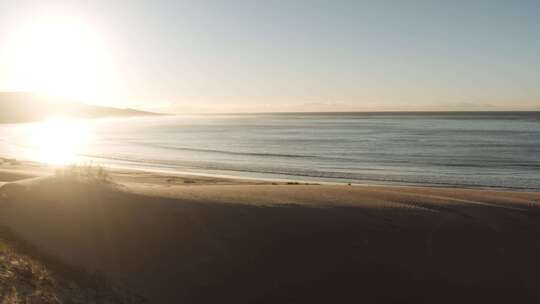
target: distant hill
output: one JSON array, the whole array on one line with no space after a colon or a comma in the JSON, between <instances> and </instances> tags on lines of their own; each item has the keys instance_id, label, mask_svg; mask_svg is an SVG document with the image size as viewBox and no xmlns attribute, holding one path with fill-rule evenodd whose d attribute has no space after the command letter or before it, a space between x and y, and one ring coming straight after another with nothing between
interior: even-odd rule
<instances>
[{"instance_id":1,"label":"distant hill","mask_svg":"<svg viewBox=\"0 0 540 304\"><path fill-rule=\"evenodd\" d=\"M9 123L28 122L44 120L55 117L91 118L110 117L124 117L137 116L160 115L155 113L148 112L131 109L123 109L99 106L95 106L74 102L62 100L58 100L30 93L18 92L0 92L0 123Z\"/></svg>"}]
</instances>

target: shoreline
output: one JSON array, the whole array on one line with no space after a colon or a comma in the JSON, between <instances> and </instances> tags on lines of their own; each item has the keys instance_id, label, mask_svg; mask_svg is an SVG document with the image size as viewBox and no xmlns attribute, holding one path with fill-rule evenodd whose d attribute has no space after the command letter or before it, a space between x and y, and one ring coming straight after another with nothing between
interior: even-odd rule
<instances>
[{"instance_id":1,"label":"shoreline","mask_svg":"<svg viewBox=\"0 0 540 304\"><path fill-rule=\"evenodd\" d=\"M361 179L348 179L341 177L328 177L308 175L256 171L244 170L232 170L206 169L208 171L213 171L234 172L243 173L249 175L236 175L224 173L219 173L203 172L205 169L194 169L191 171L185 171L171 166L160 169L151 165L154 163L147 163L149 166L144 163L133 162L133 166L110 164L104 165L113 168L117 168L131 170L137 170L168 174L176 174L206 176L227 178L235 180L239 179L267 181L311 183L337 185L362 185L401 186L438 187L478 189L499 189L511 191L526 191L540 192L540 187L529 187L505 186L465 183L425 182L405 181L399 180ZM112 158L96 157L94 159L117 160L129 163L133 161L131 161ZM270 177L258 177L254 175L268 176ZM274 178L269 176L279 176ZM337 180L335 181L327 181L329 180ZM199 170L199 172L194 171Z\"/></svg>"},{"instance_id":2,"label":"shoreline","mask_svg":"<svg viewBox=\"0 0 540 304\"><path fill-rule=\"evenodd\" d=\"M430 188L453 189L461 189L511 192L540 193L540 188L514 187L506 187L483 185L455 184L441 183L425 183L390 181L376 181L367 180L363 182L353 181L339 181L333 182L314 179L297 179L293 177L301 177L303 176L287 175L292 178L280 178L244 176L204 172L183 171L174 169L142 168L110 164L103 165L98 163L90 162L67 165L54 165L28 160L16 160L12 158L0 157L0 173L14 176L19 175L26 177L34 177L50 175L56 170L72 166L78 166L82 167L91 166L102 167L110 171L114 174L119 174L127 172L135 172L140 173L155 174L163 176L170 176L183 177L187 179L206 181L216 179L233 184L235 183L244 184L255 183L278 184L288 184L325 185L346 186L408 188L409 187ZM0 177L0 183L14 181L13 179ZM2 165L7 161L15 161L16 165L9 166Z\"/></svg>"}]
</instances>

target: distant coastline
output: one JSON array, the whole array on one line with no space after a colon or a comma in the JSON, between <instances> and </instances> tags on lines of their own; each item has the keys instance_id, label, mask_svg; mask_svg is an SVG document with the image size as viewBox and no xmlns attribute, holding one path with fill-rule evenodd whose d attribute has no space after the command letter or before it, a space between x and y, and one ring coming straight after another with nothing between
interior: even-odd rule
<instances>
[{"instance_id":1,"label":"distant coastline","mask_svg":"<svg viewBox=\"0 0 540 304\"><path fill-rule=\"evenodd\" d=\"M343 115L347 114L354 115L428 115L434 115L441 114L450 115L454 114L459 115L464 115L468 114L475 115L491 114L498 115L525 114L532 114L540 115L540 110L514 110L510 111L506 110L489 110L467 111L454 111L452 110L448 111L444 110L438 111L420 111L414 110L412 111L294 111L272 112L219 112L215 113L211 112L207 113L203 112L204 113L185 113L185 115L263 115ZM182 114L170 114L173 115L184 115Z\"/></svg>"},{"instance_id":2,"label":"distant coastline","mask_svg":"<svg viewBox=\"0 0 540 304\"><path fill-rule=\"evenodd\" d=\"M41 121L57 117L82 118L124 117L137 116L150 116L165 115L156 113L143 111L132 109L122 109L110 107L96 106L76 102L61 100L56 100L31 93L21 92L0 92L0 123L20 123Z\"/></svg>"}]
</instances>

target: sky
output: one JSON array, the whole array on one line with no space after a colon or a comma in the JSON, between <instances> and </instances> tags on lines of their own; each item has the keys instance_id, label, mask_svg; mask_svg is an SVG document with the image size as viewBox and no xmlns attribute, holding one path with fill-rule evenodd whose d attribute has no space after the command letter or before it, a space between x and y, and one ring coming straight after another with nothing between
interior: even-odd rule
<instances>
[{"instance_id":1,"label":"sky","mask_svg":"<svg viewBox=\"0 0 540 304\"><path fill-rule=\"evenodd\" d=\"M300 0L294 1L194 1L81 1L50 1L0 0L0 91L32 91L88 103L174 113L197 112L349 111L424 110L540 110L540 0L478 1L337 1Z\"/></svg>"}]
</instances>

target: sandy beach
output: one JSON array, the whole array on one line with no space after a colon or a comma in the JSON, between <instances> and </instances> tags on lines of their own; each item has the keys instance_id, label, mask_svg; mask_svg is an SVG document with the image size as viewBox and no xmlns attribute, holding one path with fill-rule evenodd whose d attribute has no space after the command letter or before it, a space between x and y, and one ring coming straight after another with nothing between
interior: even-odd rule
<instances>
[{"instance_id":1,"label":"sandy beach","mask_svg":"<svg viewBox=\"0 0 540 304\"><path fill-rule=\"evenodd\" d=\"M357 304L540 303L540 13L540 1L197 1L143 0L139 1L21 0L0 2L0 304Z\"/></svg>"},{"instance_id":2,"label":"sandy beach","mask_svg":"<svg viewBox=\"0 0 540 304\"><path fill-rule=\"evenodd\" d=\"M415 303L532 302L540 296L538 282L540 247L537 241L540 230L540 193L475 189L391 186L360 186L281 183L109 169L104 179L86 180L79 174L55 173L54 169L36 164L4 162L0 168L0 226L31 246L52 265L65 265L100 275L142 297L149 303L211 303L215 302L240 303Z\"/></svg>"}]
</instances>

